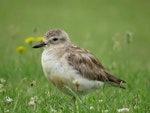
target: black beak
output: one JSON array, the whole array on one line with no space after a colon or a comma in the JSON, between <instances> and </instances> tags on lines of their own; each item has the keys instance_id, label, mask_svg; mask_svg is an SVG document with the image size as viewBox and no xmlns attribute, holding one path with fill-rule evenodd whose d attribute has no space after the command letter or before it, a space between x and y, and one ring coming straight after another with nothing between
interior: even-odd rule
<instances>
[{"instance_id":1,"label":"black beak","mask_svg":"<svg viewBox=\"0 0 150 113\"><path fill-rule=\"evenodd\" d=\"M38 48L43 47L48 44L44 43L46 42L42 42L34 46L32 47L34 48Z\"/></svg>"}]
</instances>

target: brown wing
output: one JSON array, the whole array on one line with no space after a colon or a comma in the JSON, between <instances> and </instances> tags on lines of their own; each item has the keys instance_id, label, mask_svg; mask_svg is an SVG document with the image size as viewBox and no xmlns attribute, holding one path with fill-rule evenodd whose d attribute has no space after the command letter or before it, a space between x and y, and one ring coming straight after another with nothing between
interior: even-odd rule
<instances>
[{"instance_id":1,"label":"brown wing","mask_svg":"<svg viewBox=\"0 0 150 113\"><path fill-rule=\"evenodd\" d=\"M97 58L90 52L81 48L80 48L76 46L72 46L68 48L67 51L68 55L67 53L67 58L69 62L69 64L75 68L79 74L86 78L90 79L91 80L106 81L106 82L108 81L113 83L117 86L124 88L120 84L124 82L126 82L120 79L119 79L116 77L106 72L104 68Z\"/></svg>"}]
</instances>

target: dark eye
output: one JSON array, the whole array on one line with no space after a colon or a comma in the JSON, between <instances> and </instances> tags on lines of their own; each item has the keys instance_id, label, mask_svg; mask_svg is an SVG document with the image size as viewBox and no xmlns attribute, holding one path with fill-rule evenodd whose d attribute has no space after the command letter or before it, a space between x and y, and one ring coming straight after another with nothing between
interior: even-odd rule
<instances>
[{"instance_id":1,"label":"dark eye","mask_svg":"<svg viewBox=\"0 0 150 113\"><path fill-rule=\"evenodd\" d=\"M53 41L57 41L59 39L57 38L53 38Z\"/></svg>"}]
</instances>

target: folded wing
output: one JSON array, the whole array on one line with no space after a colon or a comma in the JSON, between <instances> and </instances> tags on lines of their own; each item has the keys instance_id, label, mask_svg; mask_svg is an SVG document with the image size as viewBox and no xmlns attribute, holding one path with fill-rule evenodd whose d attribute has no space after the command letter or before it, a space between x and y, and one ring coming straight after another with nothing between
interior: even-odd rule
<instances>
[{"instance_id":1,"label":"folded wing","mask_svg":"<svg viewBox=\"0 0 150 113\"><path fill-rule=\"evenodd\" d=\"M92 53L88 51L83 49L76 46L72 46L70 47L66 50L67 52L66 51L67 55L66 57L67 59L69 64L75 69L76 69L79 74L85 78L90 79L88 80L93 80L102 81L108 83L109 83L114 86L121 87L119 88L124 88L124 89L126 88L122 86L122 83L125 83L125 81L118 78L112 75L105 71L104 67L102 65L99 61Z\"/></svg>"}]
</instances>

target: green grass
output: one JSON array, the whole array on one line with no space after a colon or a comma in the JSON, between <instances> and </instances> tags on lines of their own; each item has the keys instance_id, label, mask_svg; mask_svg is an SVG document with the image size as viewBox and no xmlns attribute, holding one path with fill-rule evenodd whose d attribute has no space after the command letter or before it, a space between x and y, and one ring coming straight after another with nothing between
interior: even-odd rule
<instances>
[{"instance_id":1,"label":"green grass","mask_svg":"<svg viewBox=\"0 0 150 113\"><path fill-rule=\"evenodd\" d=\"M129 108L131 113L150 113L150 98L149 94L150 88L150 55L149 51L150 47L150 35L149 31L150 27L150 8L149 6L150 2L146 0L142 1L133 0L117 1L108 1L104 0L100 1L96 0L95 1L79 0L74 1L72 0L67 0L61 1L57 0L53 1L47 0L42 1L38 0L26 1L12 0L14 1L0 0L0 32L1 36L0 41L0 80L0 112L20 113L30 113L35 112L39 113L60 112L88 113L99 112L106 110L110 113L117 112L117 109L122 108ZM43 73L40 60L42 49L36 50L32 49L32 46L24 43L24 40L31 35L35 37L44 35L47 30L57 28L64 29L69 35L73 43L90 50L98 57L109 72L125 80L127 89L123 90L118 88L111 87L102 89L83 97L82 102L78 100L75 106L72 105L72 98L59 91L46 80ZM16 53L16 48L21 45L26 47L26 52L22 54ZM34 106L29 106L30 98L36 96L37 96L36 105ZM9 103L6 97L10 97L14 100ZM132 38L132 41L127 44L126 40ZM128 38L128 33L132 34ZM32 31L36 29L36 33ZM117 49L113 49L115 45Z\"/></svg>"}]
</instances>

